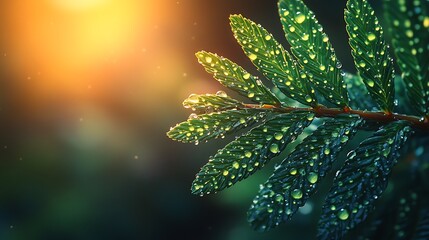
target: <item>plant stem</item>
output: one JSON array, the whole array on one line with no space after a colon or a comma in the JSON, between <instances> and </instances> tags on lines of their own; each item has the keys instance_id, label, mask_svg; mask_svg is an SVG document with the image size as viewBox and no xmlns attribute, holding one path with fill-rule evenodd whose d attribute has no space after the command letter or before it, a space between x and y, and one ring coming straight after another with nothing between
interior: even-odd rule
<instances>
[{"instance_id":1,"label":"plant stem","mask_svg":"<svg viewBox=\"0 0 429 240\"><path fill-rule=\"evenodd\" d=\"M320 105L314 108L308 108L286 107L271 105L263 104L265 105L251 104L243 104L244 109L248 108L255 109L268 109L279 112L287 113L295 111L304 111L313 112L318 117L334 117L340 114L354 114L358 115L364 119L378 122L385 123L402 120L410 122L412 126L425 130L429 130L429 118L421 118L414 116L407 115L394 113L376 112L370 111L354 110L347 107L343 109L337 108L328 108L322 105Z\"/></svg>"}]
</instances>

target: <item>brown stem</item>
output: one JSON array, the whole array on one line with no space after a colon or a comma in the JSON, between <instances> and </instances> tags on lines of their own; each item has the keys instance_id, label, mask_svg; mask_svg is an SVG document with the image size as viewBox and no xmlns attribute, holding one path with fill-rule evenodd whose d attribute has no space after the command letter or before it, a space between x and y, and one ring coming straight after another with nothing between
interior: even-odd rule
<instances>
[{"instance_id":1,"label":"brown stem","mask_svg":"<svg viewBox=\"0 0 429 240\"><path fill-rule=\"evenodd\" d=\"M314 108L307 108L285 107L281 107L273 105L269 105L265 104L264 105L252 104L243 104L243 108L260 109L270 109L274 111L287 113L294 111L305 111L314 112L317 117L334 117L340 114L354 114L358 115L364 119L379 122L386 123L401 120L408 121L414 126L421 129L428 131L429 129L429 118L423 118L423 121L419 118L415 116L411 116L402 114L392 113L377 112L357 110L353 110L347 107L343 109L335 108L328 108L324 106L320 105Z\"/></svg>"}]
</instances>

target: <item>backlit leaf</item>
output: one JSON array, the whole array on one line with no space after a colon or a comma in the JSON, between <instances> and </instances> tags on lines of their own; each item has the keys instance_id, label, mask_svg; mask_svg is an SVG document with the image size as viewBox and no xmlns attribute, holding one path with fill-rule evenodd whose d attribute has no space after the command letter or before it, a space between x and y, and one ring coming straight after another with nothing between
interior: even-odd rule
<instances>
[{"instance_id":1,"label":"backlit leaf","mask_svg":"<svg viewBox=\"0 0 429 240\"><path fill-rule=\"evenodd\" d=\"M394 105L394 74L393 61L389 54L387 45L384 39L383 30L373 10L366 0L349 0L345 12L345 18L347 25L347 31L349 35L349 40L356 67L371 96L383 111L392 113Z\"/></svg>"},{"instance_id":2,"label":"backlit leaf","mask_svg":"<svg viewBox=\"0 0 429 240\"><path fill-rule=\"evenodd\" d=\"M314 92L311 87L307 75L301 69L291 55L276 41L272 35L261 26L239 15L232 15L230 18L232 30L234 35L246 54L260 71L278 87L285 95L306 105L317 106L317 101Z\"/></svg>"},{"instance_id":3,"label":"backlit leaf","mask_svg":"<svg viewBox=\"0 0 429 240\"><path fill-rule=\"evenodd\" d=\"M318 22L313 12L309 10L302 0L279 0L279 11L286 37L291 46L292 52L314 84L315 89L323 95L330 102L338 106L343 107L348 105L348 96L346 87L341 74L341 64L337 58L327 35L323 32L323 28Z\"/></svg>"}]
</instances>

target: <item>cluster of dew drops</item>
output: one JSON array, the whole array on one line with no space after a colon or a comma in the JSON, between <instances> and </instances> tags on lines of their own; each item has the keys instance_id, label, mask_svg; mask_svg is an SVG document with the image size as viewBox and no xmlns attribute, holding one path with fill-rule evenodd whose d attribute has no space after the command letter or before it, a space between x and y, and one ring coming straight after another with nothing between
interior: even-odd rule
<instances>
[{"instance_id":1,"label":"cluster of dew drops","mask_svg":"<svg viewBox=\"0 0 429 240\"><path fill-rule=\"evenodd\" d=\"M297 10L294 20L298 25L303 24L310 17L316 25L318 29L311 29L312 37L307 33L303 33L301 37L299 38L290 39L291 44L298 54L297 57L300 61L306 65L310 63L307 56L311 59L311 65L318 64L318 70L320 70L320 74L319 78L324 80L313 82L317 85L323 85L323 88L334 93L335 87L329 84L327 79L336 79L336 76L329 76L338 72L340 72L340 76L344 78L345 74L341 69L343 67L341 62L337 60L334 49L329 42L329 37L323 32L323 28L318 22L313 13L310 10L307 16ZM315 57L328 56L333 65L329 66L319 63L321 61ZM317 47L318 56L315 51L316 43L309 40L314 39L318 39L318 34L321 34L321 39L324 44ZM285 30L290 34L296 33L297 29L294 25L290 24L287 28L285 25ZM337 105L342 103L334 100L339 97L332 94L332 93L327 96L331 101L335 101ZM288 10L282 9L283 14L282 18L286 23L285 17L291 13ZM310 79L314 79L313 73L308 72L306 73ZM303 41L307 47L304 47L296 43L299 41ZM341 84L341 88L345 89L348 87L344 84ZM304 52L300 49L305 49L305 52ZM326 51L326 54L320 53Z\"/></svg>"}]
</instances>

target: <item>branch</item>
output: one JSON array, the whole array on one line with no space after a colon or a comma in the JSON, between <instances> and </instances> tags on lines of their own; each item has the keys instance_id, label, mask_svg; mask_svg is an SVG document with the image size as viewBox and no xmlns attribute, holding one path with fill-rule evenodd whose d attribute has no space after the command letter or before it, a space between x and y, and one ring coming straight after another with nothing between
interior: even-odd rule
<instances>
[{"instance_id":1,"label":"branch","mask_svg":"<svg viewBox=\"0 0 429 240\"><path fill-rule=\"evenodd\" d=\"M275 111L284 113L288 113L294 111L306 111L313 112L318 117L334 117L340 114L355 114L366 120L374 121L382 123L387 123L402 120L410 122L412 126L428 131L429 131L429 117L421 118L414 116L407 115L394 113L376 112L370 111L354 110L347 107L342 109L338 108L328 108L322 105L318 105L317 107L313 108L284 107L266 104L262 105L254 104L243 104L243 109L262 109L266 110L269 109Z\"/></svg>"}]
</instances>

